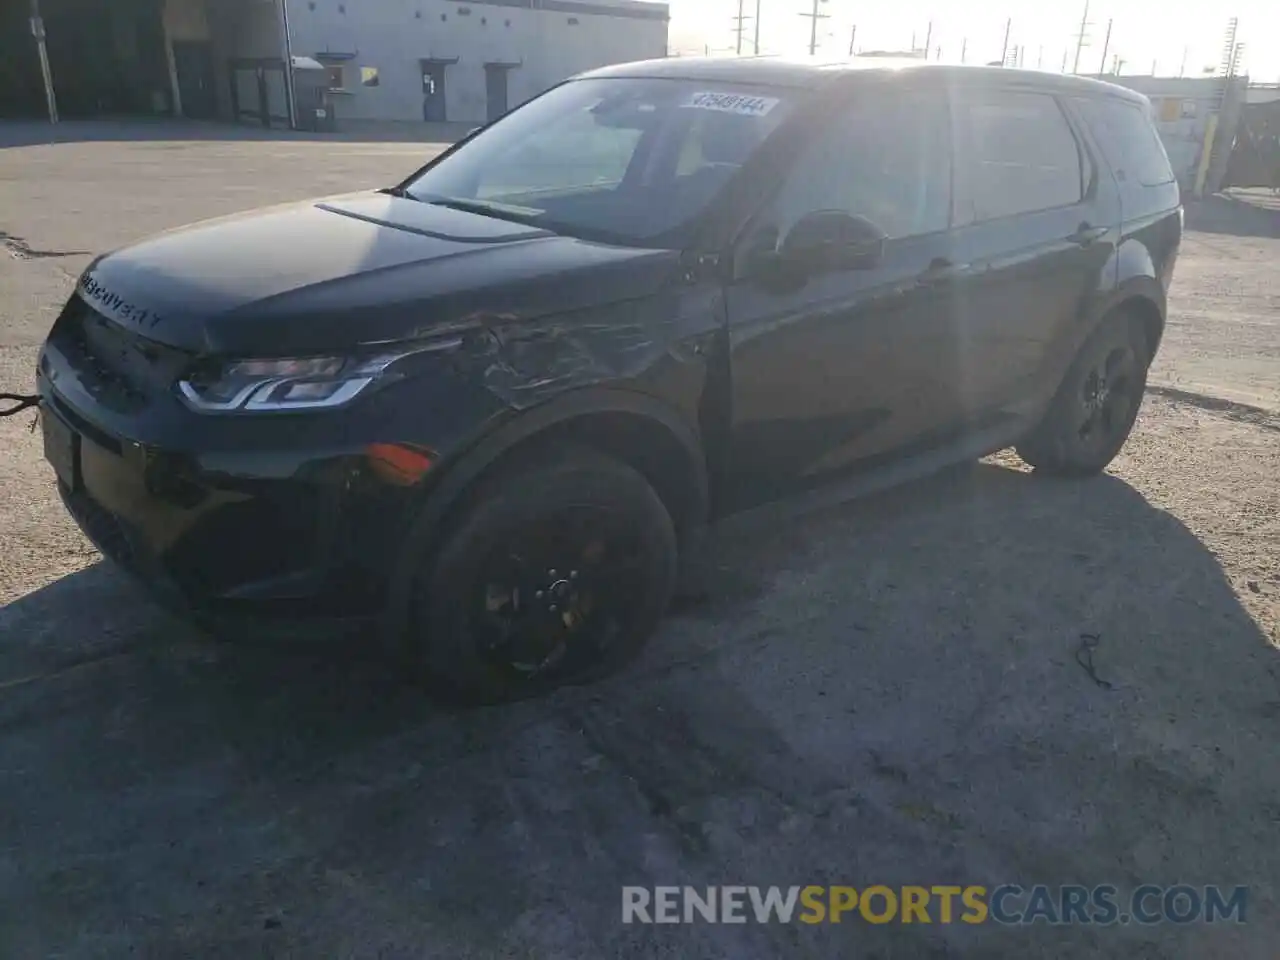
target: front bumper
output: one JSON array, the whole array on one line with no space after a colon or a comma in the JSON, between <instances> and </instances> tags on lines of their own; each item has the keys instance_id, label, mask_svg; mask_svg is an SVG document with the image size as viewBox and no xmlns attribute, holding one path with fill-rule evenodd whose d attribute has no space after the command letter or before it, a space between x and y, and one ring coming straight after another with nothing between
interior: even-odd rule
<instances>
[{"instance_id":1,"label":"front bumper","mask_svg":"<svg viewBox=\"0 0 1280 960\"><path fill-rule=\"evenodd\" d=\"M340 619L373 615L383 602L387 557L394 556L395 522L409 508L406 493L370 477L361 456L302 455L292 476L255 474L245 468L232 475L200 469L198 459L114 436L102 430L53 391L43 389L42 419L56 418L58 436L69 436L74 449L59 467L58 492L72 517L103 554L140 580L163 605L180 612L306 619Z\"/></svg>"},{"instance_id":2,"label":"front bumper","mask_svg":"<svg viewBox=\"0 0 1280 960\"><path fill-rule=\"evenodd\" d=\"M72 517L103 553L135 576L166 606L190 614L288 622L361 619L381 614L403 540L437 470L412 485L377 469L368 452L377 444L408 444L419 450L457 450L496 407L443 363L436 376L397 384L347 410L306 415L226 417L208 416L186 410L177 399L166 395L124 407L100 389L50 340L42 352L37 376L49 458L59 476L59 491ZM49 443L71 443L59 456L49 454ZM423 411L447 412L428 425Z\"/></svg>"},{"instance_id":3,"label":"front bumper","mask_svg":"<svg viewBox=\"0 0 1280 960\"><path fill-rule=\"evenodd\" d=\"M193 357L163 344L128 335L99 320L89 306L74 296L62 312L41 352L37 372L47 456L58 474L60 492L71 515L104 554L141 579L166 605L196 612L296 620L360 618L382 612L392 572L413 517L450 456L466 448L507 410L496 397L454 368L442 355L425 355L413 371L343 408L311 413L215 416L191 411L172 388ZM373 451L388 446L419 450L432 468L410 479L381 470Z\"/></svg>"}]
</instances>

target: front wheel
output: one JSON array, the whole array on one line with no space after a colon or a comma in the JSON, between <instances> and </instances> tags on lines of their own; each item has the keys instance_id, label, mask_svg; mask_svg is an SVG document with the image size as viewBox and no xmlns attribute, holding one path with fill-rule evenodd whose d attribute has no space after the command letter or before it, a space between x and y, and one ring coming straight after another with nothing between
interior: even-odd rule
<instances>
[{"instance_id":1,"label":"front wheel","mask_svg":"<svg viewBox=\"0 0 1280 960\"><path fill-rule=\"evenodd\" d=\"M677 540L669 513L647 480L631 467L589 450L570 448L488 479L416 580L410 641L423 664L463 700L491 702L523 698L563 685L596 678L620 666L638 651L659 621L672 595L677 571Z\"/></svg>"},{"instance_id":2,"label":"front wheel","mask_svg":"<svg viewBox=\"0 0 1280 960\"><path fill-rule=\"evenodd\" d=\"M1039 472L1067 476L1087 476L1103 471L1121 450L1135 423L1145 389L1150 356L1139 324L1124 314L1115 314L1103 321L1084 344L1072 364L1044 420L1032 436L1017 446L1018 455Z\"/></svg>"}]
</instances>

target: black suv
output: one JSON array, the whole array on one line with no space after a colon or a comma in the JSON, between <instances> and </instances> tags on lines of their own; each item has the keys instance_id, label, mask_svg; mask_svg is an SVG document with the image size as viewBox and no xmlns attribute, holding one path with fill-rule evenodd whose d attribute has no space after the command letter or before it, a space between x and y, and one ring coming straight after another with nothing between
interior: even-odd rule
<instances>
[{"instance_id":1,"label":"black suv","mask_svg":"<svg viewBox=\"0 0 1280 960\"><path fill-rule=\"evenodd\" d=\"M734 511L848 478L899 478L1012 445L1040 472L1083 476L1104 469L1130 433L1161 336L1182 223L1179 191L1142 96L1102 82L1000 69L675 59L603 69L560 85L471 136L395 187L238 215L167 233L94 261L53 328L38 363L46 451L69 509L98 546L168 598L211 621L246 614L370 619L384 638L467 696L496 700L599 674L628 658L654 629L707 523Z\"/></svg>"}]
</instances>

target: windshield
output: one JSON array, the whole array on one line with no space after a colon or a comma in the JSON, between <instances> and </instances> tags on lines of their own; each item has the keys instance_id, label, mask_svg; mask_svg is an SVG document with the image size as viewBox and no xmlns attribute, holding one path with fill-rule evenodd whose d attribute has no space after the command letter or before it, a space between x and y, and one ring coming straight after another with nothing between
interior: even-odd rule
<instances>
[{"instance_id":1,"label":"windshield","mask_svg":"<svg viewBox=\"0 0 1280 960\"><path fill-rule=\"evenodd\" d=\"M406 192L415 199L480 212L569 234L637 244L653 241L691 222L704 211L788 112L787 92L703 82L626 78L573 81L554 89L485 130L407 185Z\"/></svg>"}]
</instances>

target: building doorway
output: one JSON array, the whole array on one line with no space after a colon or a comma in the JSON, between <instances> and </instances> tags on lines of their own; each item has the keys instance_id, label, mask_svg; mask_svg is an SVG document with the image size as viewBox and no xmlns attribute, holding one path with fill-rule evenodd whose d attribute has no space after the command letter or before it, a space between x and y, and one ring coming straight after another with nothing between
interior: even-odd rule
<instances>
[{"instance_id":1,"label":"building doorway","mask_svg":"<svg viewBox=\"0 0 1280 960\"><path fill-rule=\"evenodd\" d=\"M212 44L206 41L173 41L172 45L175 69L183 116L194 119L213 119L217 112L217 100L214 61Z\"/></svg>"},{"instance_id":2,"label":"building doorway","mask_svg":"<svg viewBox=\"0 0 1280 960\"><path fill-rule=\"evenodd\" d=\"M290 123L286 74L283 60L272 58L255 59L234 59L229 62L230 90L233 118L238 122L255 122L265 127L288 127Z\"/></svg>"},{"instance_id":3,"label":"building doorway","mask_svg":"<svg viewBox=\"0 0 1280 960\"><path fill-rule=\"evenodd\" d=\"M446 69L449 65L457 62L456 58L452 59L427 58L420 61L421 68L423 103L423 118L425 122L438 123L448 121L446 82Z\"/></svg>"},{"instance_id":4,"label":"building doorway","mask_svg":"<svg viewBox=\"0 0 1280 960\"><path fill-rule=\"evenodd\" d=\"M492 122L508 112L509 106L509 73L513 65L506 63L485 63L486 83L487 121Z\"/></svg>"}]
</instances>

